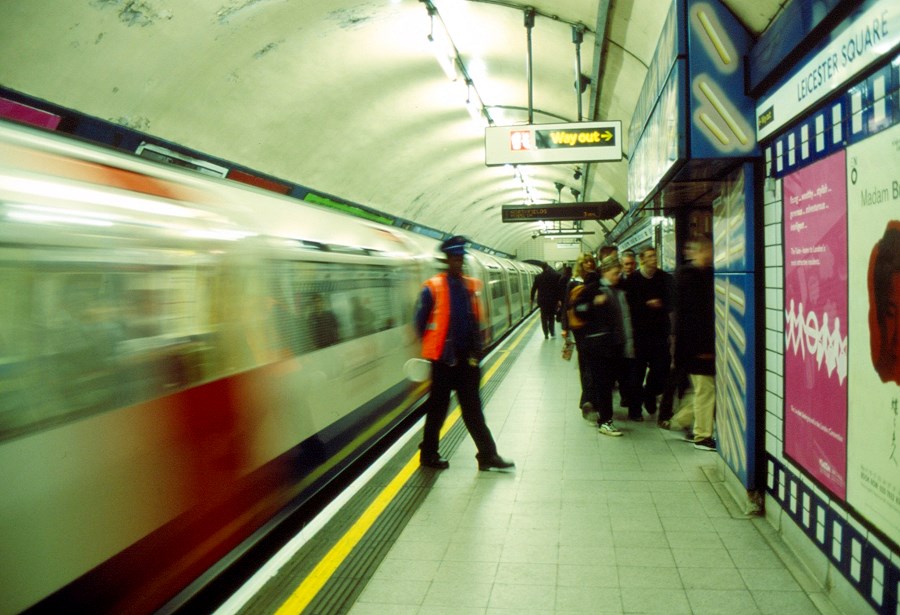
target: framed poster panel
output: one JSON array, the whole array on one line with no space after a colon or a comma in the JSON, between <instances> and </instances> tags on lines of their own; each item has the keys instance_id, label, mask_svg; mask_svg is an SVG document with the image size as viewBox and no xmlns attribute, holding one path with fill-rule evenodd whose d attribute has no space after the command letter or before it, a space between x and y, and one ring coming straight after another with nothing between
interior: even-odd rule
<instances>
[{"instance_id":1,"label":"framed poster panel","mask_svg":"<svg viewBox=\"0 0 900 615\"><path fill-rule=\"evenodd\" d=\"M896 544L900 544L900 412L897 407L900 396L900 180L896 177L900 164L900 125L847 147L849 278L849 387L847 501L864 517L883 532Z\"/></svg>"},{"instance_id":2,"label":"framed poster panel","mask_svg":"<svg viewBox=\"0 0 900 615\"><path fill-rule=\"evenodd\" d=\"M843 150L784 177L783 183L784 234L785 372L784 441L786 455L840 499L846 498L847 350L847 233L845 152Z\"/></svg>"}]
</instances>

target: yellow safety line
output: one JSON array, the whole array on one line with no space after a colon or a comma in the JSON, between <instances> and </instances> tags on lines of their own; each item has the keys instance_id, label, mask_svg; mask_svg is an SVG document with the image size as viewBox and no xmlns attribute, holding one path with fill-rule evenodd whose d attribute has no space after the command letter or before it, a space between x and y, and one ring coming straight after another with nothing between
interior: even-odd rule
<instances>
[{"instance_id":1,"label":"yellow safety line","mask_svg":"<svg viewBox=\"0 0 900 615\"><path fill-rule=\"evenodd\" d=\"M418 454L415 454L360 516L350 529L337 542L276 612L276 615L297 615L306 608L387 507L400 490L419 467ZM482 380L482 385L493 376L498 368L509 356L511 350L515 348L537 321L532 317L524 329L506 350L500 352L499 356ZM453 426L460 416L460 409L457 405L449 417L442 431L442 437Z\"/></svg>"}]
</instances>

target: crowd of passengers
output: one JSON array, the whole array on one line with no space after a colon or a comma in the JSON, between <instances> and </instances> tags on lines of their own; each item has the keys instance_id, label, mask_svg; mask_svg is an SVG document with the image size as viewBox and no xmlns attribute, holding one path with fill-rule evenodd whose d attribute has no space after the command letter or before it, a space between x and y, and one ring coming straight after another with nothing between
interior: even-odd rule
<instances>
[{"instance_id":1,"label":"crowd of passengers","mask_svg":"<svg viewBox=\"0 0 900 615\"><path fill-rule=\"evenodd\" d=\"M555 338L555 321L559 321L564 342L563 358L571 357L571 346L576 347L581 386L580 409L585 420L596 421L600 433L614 438L624 435L613 421L614 391L617 387L619 402L631 421L644 421L644 414L657 417L658 426L665 429L687 429L686 438L699 450L716 451L716 443L713 437L715 398L715 331L712 247L709 237L698 236L687 244L685 264L673 275L659 268L655 248L648 246L635 251L604 245L595 255L589 251L578 256L573 272L565 268L559 273L546 264L531 288L531 301L539 306L545 339ZM673 415L675 397L685 399ZM689 388L692 396L684 397Z\"/></svg>"}]
</instances>

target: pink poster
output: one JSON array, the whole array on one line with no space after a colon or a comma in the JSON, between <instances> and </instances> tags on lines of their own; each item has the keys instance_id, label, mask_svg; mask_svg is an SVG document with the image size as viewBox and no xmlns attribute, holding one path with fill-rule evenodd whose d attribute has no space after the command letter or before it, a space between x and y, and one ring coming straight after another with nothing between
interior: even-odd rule
<instances>
[{"instance_id":1,"label":"pink poster","mask_svg":"<svg viewBox=\"0 0 900 615\"><path fill-rule=\"evenodd\" d=\"M783 178L785 349L784 447L787 455L842 500L846 498L847 373L847 245L845 152L842 151Z\"/></svg>"}]
</instances>

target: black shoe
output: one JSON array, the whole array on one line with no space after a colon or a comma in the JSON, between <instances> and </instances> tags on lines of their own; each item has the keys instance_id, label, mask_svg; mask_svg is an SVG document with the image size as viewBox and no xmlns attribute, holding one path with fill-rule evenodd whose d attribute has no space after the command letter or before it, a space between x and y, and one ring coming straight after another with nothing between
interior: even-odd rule
<instances>
[{"instance_id":1,"label":"black shoe","mask_svg":"<svg viewBox=\"0 0 900 615\"><path fill-rule=\"evenodd\" d=\"M685 433L684 438L685 441L693 443L695 441L695 437L693 431L689 430L688 429Z\"/></svg>"},{"instance_id":2,"label":"black shoe","mask_svg":"<svg viewBox=\"0 0 900 615\"><path fill-rule=\"evenodd\" d=\"M629 420L636 422L643 422L644 420L643 416L641 415L629 415Z\"/></svg>"},{"instance_id":3,"label":"black shoe","mask_svg":"<svg viewBox=\"0 0 900 615\"><path fill-rule=\"evenodd\" d=\"M717 449L715 440L711 438L706 438L696 442L694 442L694 448L696 449L708 451L716 451Z\"/></svg>"},{"instance_id":4,"label":"black shoe","mask_svg":"<svg viewBox=\"0 0 900 615\"><path fill-rule=\"evenodd\" d=\"M440 470L448 469L450 464L448 460L439 456L432 457L420 457L420 466Z\"/></svg>"},{"instance_id":5,"label":"black shoe","mask_svg":"<svg viewBox=\"0 0 900 615\"><path fill-rule=\"evenodd\" d=\"M506 460L496 454L486 459L478 459L478 467L480 471L488 471L493 469L503 471L514 469L515 465L513 461Z\"/></svg>"}]
</instances>

